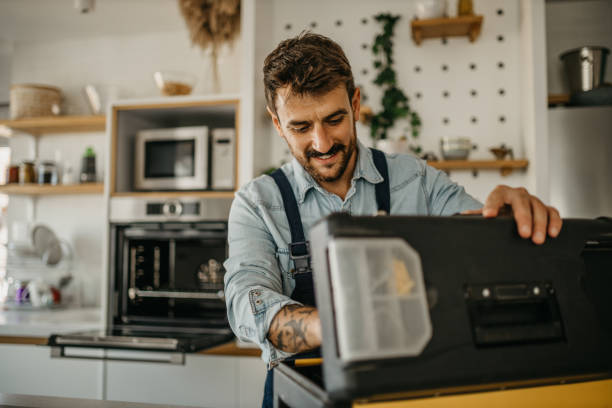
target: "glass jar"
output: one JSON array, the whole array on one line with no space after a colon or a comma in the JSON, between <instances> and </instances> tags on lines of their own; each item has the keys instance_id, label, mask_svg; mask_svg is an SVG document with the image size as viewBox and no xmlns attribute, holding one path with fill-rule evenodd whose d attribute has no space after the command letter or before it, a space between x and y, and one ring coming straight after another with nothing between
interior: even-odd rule
<instances>
[{"instance_id":1,"label":"glass jar","mask_svg":"<svg viewBox=\"0 0 612 408\"><path fill-rule=\"evenodd\" d=\"M35 173L34 162L25 160L20 164L19 171L19 184L31 183L35 183Z\"/></svg>"},{"instance_id":2,"label":"glass jar","mask_svg":"<svg viewBox=\"0 0 612 408\"><path fill-rule=\"evenodd\" d=\"M55 162L51 161L44 161L38 164L37 173L38 184L46 184L57 185L59 177L58 176L58 171Z\"/></svg>"},{"instance_id":3,"label":"glass jar","mask_svg":"<svg viewBox=\"0 0 612 408\"><path fill-rule=\"evenodd\" d=\"M10 165L7 170L7 176L6 180L7 184L15 183L19 183L19 170L20 166L18 165Z\"/></svg>"}]
</instances>

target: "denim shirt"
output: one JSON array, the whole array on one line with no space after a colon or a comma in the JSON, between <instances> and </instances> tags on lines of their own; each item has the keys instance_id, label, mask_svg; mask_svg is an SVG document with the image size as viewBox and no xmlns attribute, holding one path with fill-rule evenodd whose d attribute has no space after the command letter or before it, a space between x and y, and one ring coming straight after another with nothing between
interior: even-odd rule
<instances>
[{"instance_id":1,"label":"denim shirt","mask_svg":"<svg viewBox=\"0 0 612 408\"><path fill-rule=\"evenodd\" d=\"M291 241L291 235L280 192L273 179L265 175L252 180L237 192L230 211L228 232L229 256L225 263L225 294L230 325L239 339L256 343L262 350L262 359L272 366L292 355L274 347L267 337L271 322L280 309L289 304L300 304L290 298L295 282L291 275L293 264L289 257L288 245ZM450 181L445 173L428 166L425 162L409 155L387 154L391 195L391 214L414 215L452 215L464 210L481 208L482 204L466 193L463 188ZM370 149L358 142L358 155L350 188L344 199L323 189L306 171L296 159L282 167L290 182L298 204L305 236L308 241L311 226L319 219L333 212L346 212L356 215L374 215L378 210L375 194L375 184L382 182L383 178L375 167Z\"/></svg>"}]
</instances>

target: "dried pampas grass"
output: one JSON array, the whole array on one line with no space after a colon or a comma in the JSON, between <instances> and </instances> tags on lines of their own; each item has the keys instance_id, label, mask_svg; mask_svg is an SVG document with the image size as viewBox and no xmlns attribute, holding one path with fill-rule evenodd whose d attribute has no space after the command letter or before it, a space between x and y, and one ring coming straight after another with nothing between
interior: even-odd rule
<instances>
[{"instance_id":1,"label":"dried pampas grass","mask_svg":"<svg viewBox=\"0 0 612 408\"><path fill-rule=\"evenodd\" d=\"M187 24L192 43L199 46L204 49L212 47L213 52L223 43L233 41L240 31L240 0L179 0L179 5L183 16Z\"/></svg>"},{"instance_id":2,"label":"dried pampas grass","mask_svg":"<svg viewBox=\"0 0 612 408\"><path fill-rule=\"evenodd\" d=\"M231 43L240 34L240 0L179 0L179 6L188 28L192 44L197 45L205 50L210 48L212 60L213 79L216 93L219 91L219 86L217 56L218 48L224 43Z\"/></svg>"}]
</instances>

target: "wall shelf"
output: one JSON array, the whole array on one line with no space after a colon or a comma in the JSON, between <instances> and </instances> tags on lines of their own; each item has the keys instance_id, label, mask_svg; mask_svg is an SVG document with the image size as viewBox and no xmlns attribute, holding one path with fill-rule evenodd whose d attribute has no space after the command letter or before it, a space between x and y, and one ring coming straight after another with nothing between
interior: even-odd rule
<instances>
[{"instance_id":1,"label":"wall shelf","mask_svg":"<svg viewBox=\"0 0 612 408\"><path fill-rule=\"evenodd\" d=\"M104 115L87 115L85 116L56 116L46 117L26 118L11 120L4 120L0 121L0 125L17 132L23 132L35 135L58 133L93 132L101 132L105 130L106 119Z\"/></svg>"},{"instance_id":2,"label":"wall shelf","mask_svg":"<svg viewBox=\"0 0 612 408\"><path fill-rule=\"evenodd\" d=\"M438 169L443 170L448 173L452 170L472 170L472 171L476 177L478 170L482 170L499 169L502 176L510 175L514 170L525 169L529 166L529 160L449 160L447 161L431 161L427 164Z\"/></svg>"},{"instance_id":3,"label":"wall shelf","mask_svg":"<svg viewBox=\"0 0 612 408\"><path fill-rule=\"evenodd\" d=\"M566 105L569 103L570 99L570 95L568 94L549 94L548 97L548 106L551 107L551 106Z\"/></svg>"},{"instance_id":4,"label":"wall shelf","mask_svg":"<svg viewBox=\"0 0 612 408\"><path fill-rule=\"evenodd\" d=\"M472 16L460 16L449 18L438 18L434 19L412 20L411 24L412 36L414 42L419 46L425 38L441 38L455 36L468 36L471 43L474 42L480 34L483 21L483 15L474 15Z\"/></svg>"},{"instance_id":5,"label":"wall shelf","mask_svg":"<svg viewBox=\"0 0 612 408\"><path fill-rule=\"evenodd\" d=\"M69 185L41 185L32 183L33 184L10 184L0 186L0 194L19 195L30 195L34 196L45 195L62 195L85 194L102 194L104 190L104 183L89 183Z\"/></svg>"}]
</instances>

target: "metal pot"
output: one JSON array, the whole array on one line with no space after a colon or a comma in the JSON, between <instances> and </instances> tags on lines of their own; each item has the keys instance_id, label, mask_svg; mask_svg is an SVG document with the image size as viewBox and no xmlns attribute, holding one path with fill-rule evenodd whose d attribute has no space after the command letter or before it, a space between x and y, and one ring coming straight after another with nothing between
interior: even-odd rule
<instances>
[{"instance_id":1,"label":"metal pot","mask_svg":"<svg viewBox=\"0 0 612 408\"><path fill-rule=\"evenodd\" d=\"M584 91L588 91L598 87L603 83L606 66L606 60L610 51L608 48L597 46L586 46L580 48L569 50L561 54L560 58L563 62L571 93L576 93Z\"/></svg>"},{"instance_id":2,"label":"metal pot","mask_svg":"<svg viewBox=\"0 0 612 408\"><path fill-rule=\"evenodd\" d=\"M461 137L452 138L450 137L445 137L441 139L440 146L441 154L444 160L466 160L468 157L471 151L476 149L477 145L472 143L469 138Z\"/></svg>"}]
</instances>

